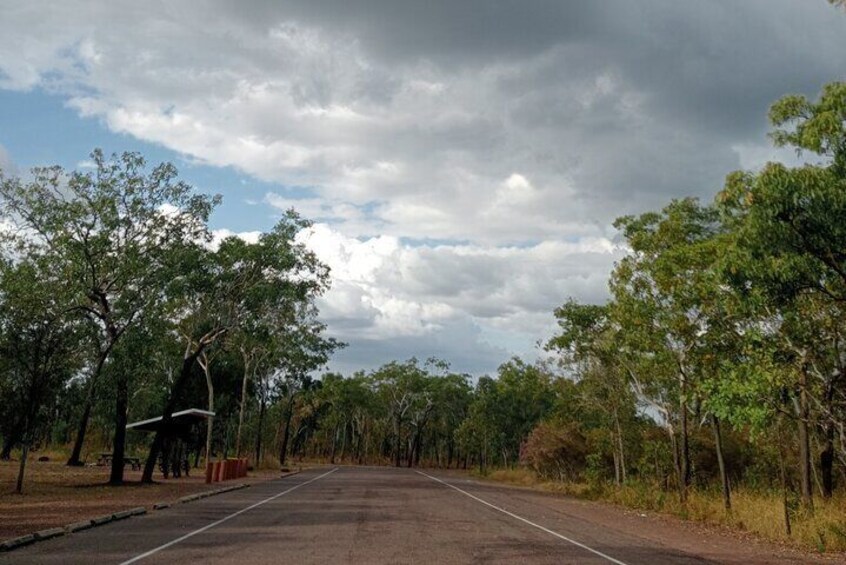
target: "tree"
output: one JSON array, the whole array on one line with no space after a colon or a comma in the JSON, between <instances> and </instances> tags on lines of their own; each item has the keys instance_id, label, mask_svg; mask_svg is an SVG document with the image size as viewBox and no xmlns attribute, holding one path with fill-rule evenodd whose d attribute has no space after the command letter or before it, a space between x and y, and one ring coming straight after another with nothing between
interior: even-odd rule
<instances>
[{"instance_id":1,"label":"tree","mask_svg":"<svg viewBox=\"0 0 846 565\"><path fill-rule=\"evenodd\" d=\"M88 392L69 465L78 465L89 417L101 374L115 346L129 328L143 323L143 317L153 315L163 296L163 289L178 266L174 261L174 249L186 243L206 237L206 219L220 198L194 194L191 186L177 180L177 170L169 163L160 164L147 173L145 160L138 153L127 153L107 159L99 149L90 154L96 168L91 172L66 172L58 167L33 169L33 180L25 184L19 179L3 179L0 188L6 218L19 229L17 242L20 247L46 256L77 295L76 309L95 327L95 354L89 377ZM115 435L111 482L118 485L123 479L124 445L128 393L124 373L118 371L114 411Z\"/></svg>"},{"instance_id":2,"label":"tree","mask_svg":"<svg viewBox=\"0 0 846 565\"><path fill-rule=\"evenodd\" d=\"M810 153L822 158L821 162L792 168L778 163L769 163L758 173L740 171L730 174L717 200L723 215L732 222L735 238L729 261L729 281L742 292L759 292L769 332L780 341L774 349L792 367L784 384L794 400L794 417L798 426L802 496L806 507L812 507L812 495L809 430L813 390L811 379L827 353L819 351L816 335L819 325L809 333L803 326L827 310L835 311L834 318L842 319L846 293L846 227L841 219L846 216L846 83L832 83L825 86L819 100L815 103L799 95L785 96L771 107L770 120L775 128L771 136L777 146L790 146L800 153ZM823 403L831 416L833 384L845 378L839 364L829 364L831 372L821 378L828 383ZM826 449L824 457L830 459L830 450Z\"/></svg>"},{"instance_id":3,"label":"tree","mask_svg":"<svg viewBox=\"0 0 846 565\"><path fill-rule=\"evenodd\" d=\"M417 359L413 358L403 363L393 362L386 364L372 374L372 379L379 393L388 409L393 430L393 460L396 467L400 467L403 450L405 426L411 416L412 408L419 402L428 403L422 398L425 394L425 372L420 367Z\"/></svg>"},{"instance_id":4,"label":"tree","mask_svg":"<svg viewBox=\"0 0 846 565\"><path fill-rule=\"evenodd\" d=\"M45 414L55 402L61 389L76 369L77 358L73 354L78 334L74 321L69 315L69 307L74 298L49 264L43 257L27 257L12 263L4 264L0 273L0 373L4 387L2 420L17 422L20 430L19 442L23 445L15 492L22 493L28 451L45 424Z\"/></svg>"},{"instance_id":5,"label":"tree","mask_svg":"<svg viewBox=\"0 0 846 565\"><path fill-rule=\"evenodd\" d=\"M680 499L684 502L692 479L689 439L690 410L701 401L702 358L710 353L706 338L714 323L710 315L714 310L705 305L721 292L713 266L717 260L715 237L723 230L716 209L700 206L693 198L671 202L661 213L647 213L637 217L622 217L614 225L623 231L633 253L619 262L612 276L612 290L616 304L615 311L627 348L636 358L628 370L639 397L658 411L673 443ZM680 443L676 443L676 425L680 431ZM641 365L639 371L632 370L635 362Z\"/></svg>"},{"instance_id":6,"label":"tree","mask_svg":"<svg viewBox=\"0 0 846 565\"><path fill-rule=\"evenodd\" d=\"M624 441L623 422L633 420L635 411L634 398L624 369L618 356L618 336L609 313L609 305L580 305L572 299L554 311L561 332L549 340L546 349L557 351L562 357L563 362L580 381L581 400L599 414L605 428L611 431L613 447L612 451L615 473L615 481L618 485L625 482L627 473L626 452Z\"/></svg>"},{"instance_id":7,"label":"tree","mask_svg":"<svg viewBox=\"0 0 846 565\"><path fill-rule=\"evenodd\" d=\"M296 365L298 370L306 372L322 365L337 344L334 340L321 340L320 336L323 326L315 321L316 311L314 300L328 288L328 269L309 251L295 240L297 233L309 225L292 210L269 232L261 235L258 244L248 244L236 238L226 239L215 252L196 245L183 245L183 276L174 279L170 287L172 298L171 312L181 317L178 324L186 346L181 369L172 389L147 459L142 480L151 481L155 464L169 430L172 415L181 394L187 385L194 365L205 349L225 334L249 325L250 321L261 315L274 316L298 329L302 337L311 347L298 361L285 357L286 361Z\"/></svg>"}]
</instances>

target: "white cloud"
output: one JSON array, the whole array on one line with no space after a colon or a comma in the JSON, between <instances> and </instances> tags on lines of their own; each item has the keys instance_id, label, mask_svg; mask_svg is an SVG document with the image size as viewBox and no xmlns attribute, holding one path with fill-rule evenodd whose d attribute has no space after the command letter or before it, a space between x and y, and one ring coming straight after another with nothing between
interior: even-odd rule
<instances>
[{"instance_id":1,"label":"white cloud","mask_svg":"<svg viewBox=\"0 0 846 565\"><path fill-rule=\"evenodd\" d=\"M523 354L531 354L532 344L553 328L551 310L569 296L588 301L603 300L607 274L613 262L622 256L623 250L605 238L587 238L572 242L546 242L525 248L510 247L496 248L474 245L411 246L392 236L380 236L361 240L346 236L324 224L317 224L299 237L332 269L333 286L321 302L321 313L335 335L357 344L363 340L375 340L385 343L415 337L422 351L432 348L436 354L444 347L437 344L443 332L451 332L458 327L476 329L459 338L469 350L487 350L486 336L499 336L498 345L502 343L502 335L512 335Z\"/></svg>"},{"instance_id":2,"label":"white cloud","mask_svg":"<svg viewBox=\"0 0 846 565\"><path fill-rule=\"evenodd\" d=\"M249 243L257 243L262 231L234 232L228 229L217 229L211 231L212 239L209 246L213 249L217 249L222 241L230 237L237 237Z\"/></svg>"}]
</instances>

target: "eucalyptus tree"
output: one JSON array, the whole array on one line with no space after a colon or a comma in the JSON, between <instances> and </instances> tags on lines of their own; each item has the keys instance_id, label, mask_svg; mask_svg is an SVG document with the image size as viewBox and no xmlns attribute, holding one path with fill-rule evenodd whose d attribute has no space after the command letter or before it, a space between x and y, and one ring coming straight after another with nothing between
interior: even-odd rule
<instances>
[{"instance_id":1,"label":"eucalyptus tree","mask_svg":"<svg viewBox=\"0 0 846 565\"><path fill-rule=\"evenodd\" d=\"M338 373L330 372L320 376L321 387L319 393L322 402L327 408L323 415L322 427L329 437L324 437L330 456L330 461L334 462L336 455L343 461L348 456L360 464L367 462L372 446L377 442L373 441L381 414L379 400L370 378L361 371L347 378Z\"/></svg>"},{"instance_id":2,"label":"eucalyptus tree","mask_svg":"<svg viewBox=\"0 0 846 565\"><path fill-rule=\"evenodd\" d=\"M643 370L629 372L640 396L660 412L674 448L680 498L685 502L692 475L689 443L690 411L701 402L702 357L709 352L706 336L714 329L710 309L703 306L720 292L718 275L714 267L717 257L713 240L723 230L718 213L713 208L700 206L693 198L672 202L659 213L647 213L637 217L622 217L614 225L622 230L632 252L617 265L612 276L615 311L628 350L634 353ZM676 442L676 424L679 428L680 443Z\"/></svg>"},{"instance_id":3,"label":"eucalyptus tree","mask_svg":"<svg viewBox=\"0 0 846 565\"><path fill-rule=\"evenodd\" d=\"M160 164L147 173L145 159L138 153L126 153L108 158L98 149L91 154L94 170L65 172L61 167L36 168L29 183L16 178L2 179L0 190L5 220L17 228L17 242L20 247L47 257L77 297L76 309L96 328L95 357L90 373L87 396L69 465L78 465L91 408L103 368L115 346L130 327L143 323L143 317L155 310L163 295L163 288L174 272L173 249L206 236L206 220L220 198L195 194L191 186L177 179L177 170L169 163ZM123 451L128 389L119 373L115 401L115 437L111 483L121 483L123 474Z\"/></svg>"},{"instance_id":4,"label":"eucalyptus tree","mask_svg":"<svg viewBox=\"0 0 846 565\"><path fill-rule=\"evenodd\" d=\"M288 329L287 333L279 335L279 352L276 364L277 386L285 403L281 424L282 432L282 439L280 447L280 464L284 465L287 458L291 431L291 423L294 415L296 402L300 395L321 385L310 375L325 366L334 351L345 346L342 342L323 336L326 326L317 320L317 309L311 302L299 304L295 324Z\"/></svg>"},{"instance_id":5,"label":"eucalyptus tree","mask_svg":"<svg viewBox=\"0 0 846 565\"><path fill-rule=\"evenodd\" d=\"M624 423L634 420L635 406L633 392L619 357L618 332L609 314L612 305L580 304L571 299L554 311L561 332L546 343L546 349L558 352L564 365L580 383L580 400L599 416L612 438L612 456L615 472L615 482L619 485L626 481L627 465L625 444Z\"/></svg>"},{"instance_id":6,"label":"eucalyptus tree","mask_svg":"<svg viewBox=\"0 0 846 565\"><path fill-rule=\"evenodd\" d=\"M22 493L28 451L37 435L44 431L45 415L55 403L63 387L78 368L79 357L74 354L79 336L76 320L68 315L74 296L45 258L36 256L17 260L13 263L5 263L0 270L0 380L3 384L2 421L13 421L20 434L9 438L23 445L15 491Z\"/></svg>"},{"instance_id":7,"label":"eucalyptus tree","mask_svg":"<svg viewBox=\"0 0 846 565\"><path fill-rule=\"evenodd\" d=\"M735 240L728 261L728 279L743 292L756 291L760 296L760 316L780 342L773 350L782 352L780 373L788 376L784 386L793 400L800 447L800 466L803 500L809 508L812 504L809 428L814 367L826 364L830 367L820 380L836 383L844 378L839 363L824 363L815 335L826 328L825 318L842 319L846 300L846 180L846 82L826 84L817 102L798 95L785 96L771 107L769 116L774 128L771 136L776 145L794 148L799 153L815 157L819 161L795 167L770 162L759 172L740 171L730 174L717 200L722 213L732 224ZM817 318L818 322L810 332L802 328ZM843 346L829 340L834 352L839 352ZM827 447L823 455L828 459L832 454Z\"/></svg>"},{"instance_id":8,"label":"eucalyptus tree","mask_svg":"<svg viewBox=\"0 0 846 565\"><path fill-rule=\"evenodd\" d=\"M185 349L181 366L164 409L161 424L157 430L145 465L142 481L151 482L156 462L168 433L176 405L191 376L194 365L205 350L223 336L240 328L257 312L293 312L296 321L311 320L316 312L314 300L328 288L328 269L317 260L316 256L295 240L297 234L310 224L290 210L270 231L261 235L257 244L252 245L235 238L228 238L214 251L197 244L183 244L180 262L182 275L173 279L169 287L172 314L176 320Z\"/></svg>"},{"instance_id":9,"label":"eucalyptus tree","mask_svg":"<svg viewBox=\"0 0 846 565\"><path fill-rule=\"evenodd\" d=\"M435 410L428 425L431 447L434 451L434 458L439 465L450 467L454 460L458 461L460 456L456 440L456 434L461 424L467 416L472 395L471 377L466 374L451 372L444 374L436 375L431 385L431 397L435 406ZM418 461L423 451L423 445L419 445L417 453Z\"/></svg>"},{"instance_id":10,"label":"eucalyptus tree","mask_svg":"<svg viewBox=\"0 0 846 565\"><path fill-rule=\"evenodd\" d=\"M378 393L384 403L387 407L393 431L392 453L394 465L398 468L401 464L401 459L404 451L410 452L410 449L403 450L407 442L406 425L410 420L415 408L420 409L422 403L424 411L429 403L426 398L426 374L416 358L412 358L404 362L391 362L381 367L372 373L371 378Z\"/></svg>"}]
</instances>

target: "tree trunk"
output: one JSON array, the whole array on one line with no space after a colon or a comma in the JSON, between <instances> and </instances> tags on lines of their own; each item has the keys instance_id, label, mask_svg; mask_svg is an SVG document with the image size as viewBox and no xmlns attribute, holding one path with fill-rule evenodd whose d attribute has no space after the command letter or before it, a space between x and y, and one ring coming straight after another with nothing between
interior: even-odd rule
<instances>
[{"instance_id":1,"label":"tree trunk","mask_svg":"<svg viewBox=\"0 0 846 565\"><path fill-rule=\"evenodd\" d=\"M334 464L335 462L337 442L338 432L338 425L333 430L330 457L330 464Z\"/></svg>"},{"instance_id":2,"label":"tree trunk","mask_svg":"<svg viewBox=\"0 0 846 565\"><path fill-rule=\"evenodd\" d=\"M126 433L128 402L128 387L127 378L124 374L116 376L115 425L111 470L109 484L114 485L119 485L123 483Z\"/></svg>"},{"instance_id":3,"label":"tree trunk","mask_svg":"<svg viewBox=\"0 0 846 565\"><path fill-rule=\"evenodd\" d=\"M202 345L198 350L190 354L186 352L179 375L172 388L170 396L163 412L162 419L157 430L146 461L141 480L142 483L152 483L155 466L165 440L169 436L173 413L180 396L188 382L194 363L202 351Z\"/></svg>"},{"instance_id":4,"label":"tree trunk","mask_svg":"<svg viewBox=\"0 0 846 565\"><path fill-rule=\"evenodd\" d=\"M280 449L280 466L284 466L287 455L290 432L290 426L293 414L294 400L294 395L291 395L289 399L284 427L283 439L282 440L282 445Z\"/></svg>"},{"instance_id":5,"label":"tree trunk","mask_svg":"<svg viewBox=\"0 0 846 565\"><path fill-rule=\"evenodd\" d=\"M825 429L825 442L824 447L820 454L820 468L822 479L823 497L827 499L831 498L833 491L833 473L834 451L834 429L831 423L827 423Z\"/></svg>"},{"instance_id":6,"label":"tree trunk","mask_svg":"<svg viewBox=\"0 0 846 565\"><path fill-rule=\"evenodd\" d=\"M395 444L395 448L394 461L395 467L401 467L401 422L399 416L395 416L394 419Z\"/></svg>"},{"instance_id":7,"label":"tree trunk","mask_svg":"<svg viewBox=\"0 0 846 565\"><path fill-rule=\"evenodd\" d=\"M266 412L266 402L263 396L260 401L260 405L257 434L256 436L255 459L255 464L257 469L261 460L263 425Z\"/></svg>"},{"instance_id":8,"label":"tree trunk","mask_svg":"<svg viewBox=\"0 0 846 565\"><path fill-rule=\"evenodd\" d=\"M625 483L627 478L625 454L622 427L620 423L619 414L615 408L614 415L616 430L617 447L619 455L621 483Z\"/></svg>"},{"instance_id":9,"label":"tree trunk","mask_svg":"<svg viewBox=\"0 0 846 565\"><path fill-rule=\"evenodd\" d=\"M90 416L94 401L96 386L98 382L105 362L112 347L108 347L107 350L100 353L93 373L90 378L88 389L86 393L86 399L81 419L79 425L72 453L67 463L67 466L82 466L83 464L80 458Z\"/></svg>"},{"instance_id":10,"label":"tree trunk","mask_svg":"<svg viewBox=\"0 0 846 565\"><path fill-rule=\"evenodd\" d=\"M800 489L802 504L806 510L813 511L813 492L811 468L811 460L810 437L808 422L809 414L809 402L806 387L806 373L802 370L800 378L799 404L797 424L798 428L799 451Z\"/></svg>"},{"instance_id":11,"label":"tree trunk","mask_svg":"<svg viewBox=\"0 0 846 565\"><path fill-rule=\"evenodd\" d=\"M239 420L236 437L236 442L235 449L236 457L240 457L241 453L241 439L244 416L246 404L246 400L249 365L245 359L244 375L242 382L239 416Z\"/></svg>"},{"instance_id":12,"label":"tree trunk","mask_svg":"<svg viewBox=\"0 0 846 565\"><path fill-rule=\"evenodd\" d=\"M409 468L413 467L415 448L416 450L416 433L409 439L409 447L406 460L406 466Z\"/></svg>"},{"instance_id":13,"label":"tree trunk","mask_svg":"<svg viewBox=\"0 0 846 565\"><path fill-rule=\"evenodd\" d=\"M612 450L612 457L614 469L615 479L615 485L620 486L621 482L620 469L619 455L616 448Z\"/></svg>"},{"instance_id":14,"label":"tree trunk","mask_svg":"<svg viewBox=\"0 0 846 565\"><path fill-rule=\"evenodd\" d=\"M22 452L19 467L16 485L16 494L23 494L23 484L27 459L28 459L29 445L30 441L28 437L25 437L22 443Z\"/></svg>"},{"instance_id":15,"label":"tree trunk","mask_svg":"<svg viewBox=\"0 0 846 565\"><path fill-rule=\"evenodd\" d=\"M688 489L691 483L691 471L688 420L687 402L685 396L685 392L680 406L681 414L681 458L682 500L686 502Z\"/></svg>"},{"instance_id":16,"label":"tree trunk","mask_svg":"<svg viewBox=\"0 0 846 565\"><path fill-rule=\"evenodd\" d=\"M730 486L725 463L723 449L722 438L719 418L712 414L712 420L715 442L716 452L721 480L723 498L725 509L731 511L731 501Z\"/></svg>"},{"instance_id":17,"label":"tree trunk","mask_svg":"<svg viewBox=\"0 0 846 565\"><path fill-rule=\"evenodd\" d=\"M680 501L685 504L686 501L686 490L684 486L682 463L682 456L681 456L679 443L674 432L670 431L671 446L673 457L674 466L676 473L677 486L679 493Z\"/></svg>"},{"instance_id":18,"label":"tree trunk","mask_svg":"<svg viewBox=\"0 0 846 565\"><path fill-rule=\"evenodd\" d=\"M779 456L780 472L783 500L783 514L786 534L789 538L791 535L791 524L789 510L788 488L784 452L784 446L779 442Z\"/></svg>"},{"instance_id":19,"label":"tree trunk","mask_svg":"<svg viewBox=\"0 0 846 565\"><path fill-rule=\"evenodd\" d=\"M423 450L422 437L422 431L418 434L415 448L414 465L418 467L420 466L420 462L422 455Z\"/></svg>"},{"instance_id":20,"label":"tree trunk","mask_svg":"<svg viewBox=\"0 0 846 565\"><path fill-rule=\"evenodd\" d=\"M2 449L0 452L0 460L8 461L11 456L11 452L15 445L20 442L22 438L21 431L23 426L21 420L17 420L12 427L8 435L4 439L4 443Z\"/></svg>"},{"instance_id":21,"label":"tree trunk","mask_svg":"<svg viewBox=\"0 0 846 565\"><path fill-rule=\"evenodd\" d=\"M210 361L208 356L204 355L198 358L199 363L203 371L206 380L208 395L208 411L214 413L214 387L210 372ZM208 416L206 424L205 459L206 467L211 461L211 453L213 433L213 426L214 416Z\"/></svg>"},{"instance_id":22,"label":"tree trunk","mask_svg":"<svg viewBox=\"0 0 846 565\"><path fill-rule=\"evenodd\" d=\"M345 459L346 455L347 443L349 427L345 421L341 428L342 433L341 438L340 459L342 463Z\"/></svg>"}]
</instances>

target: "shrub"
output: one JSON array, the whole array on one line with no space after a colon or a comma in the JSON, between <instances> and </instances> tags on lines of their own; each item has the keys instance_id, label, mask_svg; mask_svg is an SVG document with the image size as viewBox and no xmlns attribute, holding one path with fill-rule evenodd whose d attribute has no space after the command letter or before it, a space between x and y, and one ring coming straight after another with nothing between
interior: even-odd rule
<instances>
[{"instance_id":1,"label":"shrub","mask_svg":"<svg viewBox=\"0 0 846 565\"><path fill-rule=\"evenodd\" d=\"M542 423L533 430L524 443L521 450L521 462L531 468L542 478L561 481L566 480L574 481L580 479L585 469L588 450L586 438L575 425L556 426L549 423Z\"/></svg>"}]
</instances>

